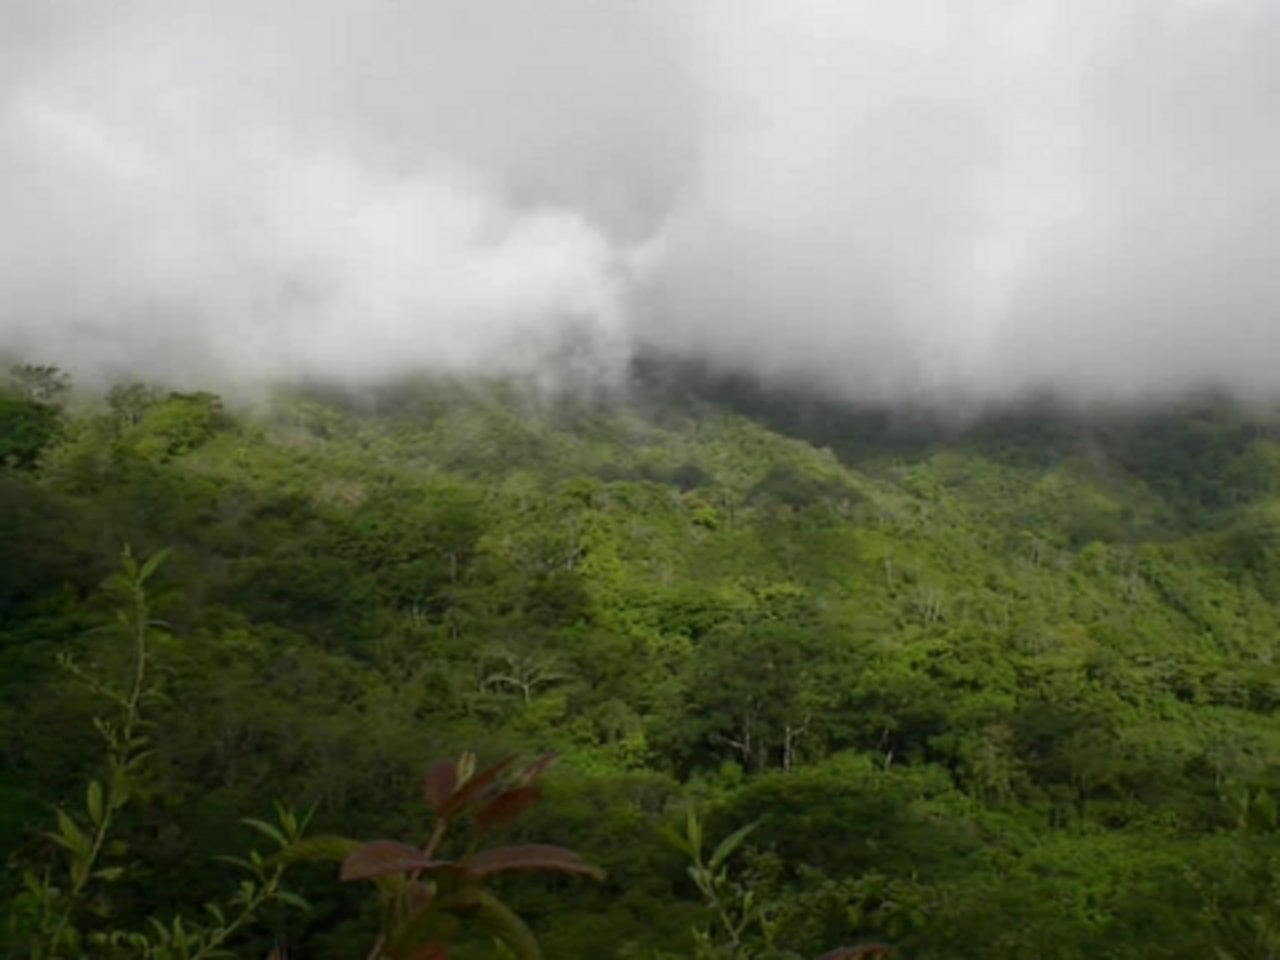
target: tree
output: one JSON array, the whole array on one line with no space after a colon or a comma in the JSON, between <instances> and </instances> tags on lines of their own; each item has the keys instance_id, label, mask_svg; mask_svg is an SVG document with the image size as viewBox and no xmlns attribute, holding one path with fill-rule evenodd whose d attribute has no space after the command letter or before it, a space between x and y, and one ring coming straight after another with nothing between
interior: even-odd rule
<instances>
[{"instance_id":1,"label":"tree","mask_svg":"<svg viewBox=\"0 0 1280 960\"><path fill-rule=\"evenodd\" d=\"M841 655L838 646L810 626L765 622L746 626L736 625L715 630L698 645L680 698L684 706L675 736L704 761L727 750L748 770L777 766L789 770L810 743L822 743L828 717L840 700Z\"/></svg>"},{"instance_id":2,"label":"tree","mask_svg":"<svg viewBox=\"0 0 1280 960\"><path fill-rule=\"evenodd\" d=\"M29 470L36 466L42 454L58 437L62 426L62 413L54 406L0 393L0 467Z\"/></svg>"},{"instance_id":3,"label":"tree","mask_svg":"<svg viewBox=\"0 0 1280 960\"><path fill-rule=\"evenodd\" d=\"M19 364L10 367L10 380L19 395L33 403L51 405L58 403L69 392L71 384L69 375L54 366L27 364Z\"/></svg>"},{"instance_id":4,"label":"tree","mask_svg":"<svg viewBox=\"0 0 1280 960\"><path fill-rule=\"evenodd\" d=\"M136 448L146 456L158 459L167 459L195 450L213 437L216 433L229 427L231 422L219 397L211 393L201 391L193 393L171 393L163 402L147 407L137 427ZM142 412L134 408L133 413Z\"/></svg>"},{"instance_id":5,"label":"tree","mask_svg":"<svg viewBox=\"0 0 1280 960\"><path fill-rule=\"evenodd\" d=\"M141 382L133 382L125 384L117 384L110 389L106 398L107 405L121 426L132 429L141 423L146 412L159 403L161 398L157 390Z\"/></svg>"}]
</instances>

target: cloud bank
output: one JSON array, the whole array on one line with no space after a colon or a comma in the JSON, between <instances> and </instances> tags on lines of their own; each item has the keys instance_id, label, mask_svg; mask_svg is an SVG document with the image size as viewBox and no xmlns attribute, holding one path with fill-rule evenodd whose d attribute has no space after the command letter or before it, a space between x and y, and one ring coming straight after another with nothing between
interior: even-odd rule
<instances>
[{"instance_id":1,"label":"cloud bank","mask_svg":"<svg viewBox=\"0 0 1280 960\"><path fill-rule=\"evenodd\" d=\"M653 347L862 399L1000 398L1033 388L1101 398L1146 396L1213 381L1253 395L1280 395L1280 271L1272 265L1280 194L1280 7L1271 0L972 0L696 0L456 0L355 2L7 0L0 16L0 349L85 370L264 378L317 375L361 382L418 370L616 377L633 351Z\"/></svg>"}]
</instances>

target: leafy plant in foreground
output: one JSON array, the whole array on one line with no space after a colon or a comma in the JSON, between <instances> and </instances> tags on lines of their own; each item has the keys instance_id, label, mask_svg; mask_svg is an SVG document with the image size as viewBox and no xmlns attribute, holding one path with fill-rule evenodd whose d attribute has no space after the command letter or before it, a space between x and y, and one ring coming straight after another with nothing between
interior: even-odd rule
<instances>
[{"instance_id":1,"label":"leafy plant in foreground","mask_svg":"<svg viewBox=\"0 0 1280 960\"><path fill-rule=\"evenodd\" d=\"M693 930L696 960L798 960L800 955L778 946L779 925L770 907L749 886L731 878L727 862L759 824L758 820L738 829L721 840L709 856L705 855L703 824L696 812L689 810L683 834L665 828L662 833L669 843L689 858L687 871L702 896L710 916L710 922ZM890 956L891 948L882 944L863 944L837 948L822 955L818 960L848 960Z\"/></svg>"},{"instance_id":2,"label":"leafy plant in foreground","mask_svg":"<svg viewBox=\"0 0 1280 960\"><path fill-rule=\"evenodd\" d=\"M368 956L393 960L446 960L452 945L469 929L490 934L517 960L538 960L543 954L530 928L501 900L485 888L485 882L495 875L516 871L548 871L603 879L605 872L585 862L576 852L560 846L533 844L479 848L479 842L489 830L514 822L540 801L543 792L538 780L554 757L549 755L513 773L511 757L477 771L475 755L465 754L459 762L440 760L429 768L423 780L423 797L435 816L433 830L423 847L389 839L362 843L342 837L315 837L295 845L284 857L293 860L340 860L342 881L370 880L377 885L382 909L381 929ZM450 828L464 821L474 824L474 836L461 857L445 860L439 852Z\"/></svg>"},{"instance_id":3,"label":"leafy plant in foreground","mask_svg":"<svg viewBox=\"0 0 1280 960\"><path fill-rule=\"evenodd\" d=\"M225 904L206 903L204 917L195 921L174 917L167 924L152 917L144 930L109 929L112 907L105 888L127 876L127 865L106 862L110 853L123 854L124 844L112 836L119 814L132 800L152 748L145 708L162 700L162 692L151 679L152 640L167 627L153 616L146 585L167 557L167 552L159 552L140 564L127 547L122 554L122 570L107 580L103 588L117 603L112 630L129 645L129 655L123 680L108 679L62 655L58 661L65 670L109 706L93 720L103 742L105 775L86 784L83 812L56 811L57 828L47 836L61 849L61 860L40 872L26 870L20 891L8 905L8 954L38 960L65 960L88 956L137 958L141 960L207 960L229 956L224 944L246 927L266 905L277 902L305 909L305 902L282 888L285 865L251 850L247 859L223 858L248 872ZM258 820L242 821L284 849L300 842L307 820L277 805L277 825Z\"/></svg>"}]
</instances>

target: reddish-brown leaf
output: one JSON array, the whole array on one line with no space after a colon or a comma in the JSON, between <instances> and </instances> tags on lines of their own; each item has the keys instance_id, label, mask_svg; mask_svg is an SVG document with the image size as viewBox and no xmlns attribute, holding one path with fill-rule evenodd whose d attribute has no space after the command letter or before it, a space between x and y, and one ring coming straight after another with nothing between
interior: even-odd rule
<instances>
[{"instance_id":1,"label":"reddish-brown leaf","mask_svg":"<svg viewBox=\"0 0 1280 960\"><path fill-rule=\"evenodd\" d=\"M484 790L492 785L511 764L515 758L508 757L474 774L466 782L455 789L452 798L445 808L443 815L451 815L461 810L480 795Z\"/></svg>"},{"instance_id":2,"label":"reddish-brown leaf","mask_svg":"<svg viewBox=\"0 0 1280 960\"><path fill-rule=\"evenodd\" d=\"M840 947L823 955L817 960L858 960L869 957L888 957L892 952L892 948L884 944L873 943L849 947Z\"/></svg>"},{"instance_id":3,"label":"reddish-brown leaf","mask_svg":"<svg viewBox=\"0 0 1280 960\"><path fill-rule=\"evenodd\" d=\"M537 804L541 798L542 788L536 784L503 791L479 809L476 814L476 823L482 831L512 822Z\"/></svg>"},{"instance_id":4,"label":"reddish-brown leaf","mask_svg":"<svg viewBox=\"0 0 1280 960\"><path fill-rule=\"evenodd\" d=\"M403 873L440 866L442 862L428 858L419 850L409 845L394 841L375 841L366 844L350 854L342 863L340 877L343 881L374 878L396 873Z\"/></svg>"},{"instance_id":5,"label":"reddish-brown leaf","mask_svg":"<svg viewBox=\"0 0 1280 960\"><path fill-rule=\"evenodd\" d=\"M453 761L441 760L433 764L425 774L423 782L423 794L427 803L438 816L443 817L457 786L457 766Z\"/></svg>"},{"instance_id":6,"label":"reddish-brown leaf","mask_svg":"<svg viewBox=\"0 0 1280 960\"><path fill-rule=\"evenodd\" d=\"M448 946L440 944L424 944L413 951L407 958L407 960L448 960Z\"/></svg>"},{"instance_id":7,"label":"reddish-brown leaf","mask_svg":"<svg viewBox=\"0 0 1280 960\"><path fill-rule=\"evenodd\" d=\"M508 871L532 870L571 873L602 880L605 875L604 871L583 861L577 853L566 848L550 845L521 845L496 848L480 852L463 861L463 865L468 872L480 877Z\"/></svg>"}]
</instances>

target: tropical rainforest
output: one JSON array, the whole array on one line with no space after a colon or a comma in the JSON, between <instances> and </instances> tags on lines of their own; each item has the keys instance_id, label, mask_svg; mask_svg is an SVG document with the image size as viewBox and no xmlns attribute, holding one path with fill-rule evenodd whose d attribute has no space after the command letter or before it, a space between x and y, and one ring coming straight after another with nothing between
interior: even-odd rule
<instances>
[{"instance_id":1,"label":"tropical rainforest","mask_svg":"<svg viewBox=\"0 0 1280 960\"><path fill-rule=\"evenodd\" d=\"M349 958L380 955L378 899L338 864L270 854L314 836L405 839L419 848L498 763L526 771L461 828L428 844L458 858L478 842L555 845L569 871L494 875L491 886L552 958L1220 958L1280 957L1280 416L1204 391L1177 401L1112 410L1069 409L1044 398L957 419L845 405L654 359L624 389L550 393L503 381L409 378L377 389L317 383L231 395L135 383L74 385L56 367L15 366L0 394L0 849L3 956ZM477 931L401 956L524 956L517 942ZM438 861L410 856L395 867L413 882Z\"/></svg>"}]
</instances>

